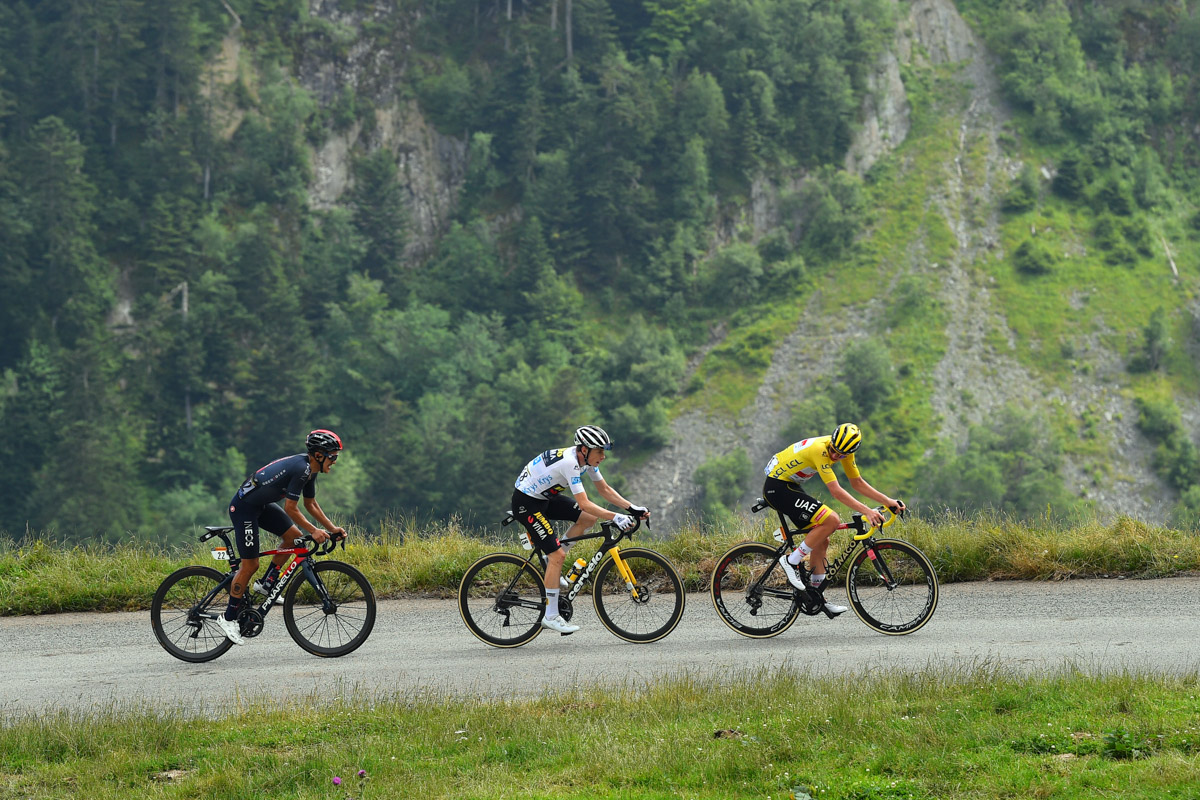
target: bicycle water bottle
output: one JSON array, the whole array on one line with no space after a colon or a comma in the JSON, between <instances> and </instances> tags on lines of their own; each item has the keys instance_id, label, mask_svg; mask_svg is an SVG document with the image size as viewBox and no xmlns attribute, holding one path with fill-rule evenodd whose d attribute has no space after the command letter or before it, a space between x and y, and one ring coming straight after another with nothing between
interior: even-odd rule
<instances>
[{"instance_id":1,"label":"bicycle water bottle","mask_svg":"<svg viewBox=\"0 0 1200 800\"><path fill-rule=\"evenodd\" d=\"M569 582L573 583L577 580L586 564L585 560L579 557L574 563L571 573L568 578Z\"/></svg>"}]
</instances>

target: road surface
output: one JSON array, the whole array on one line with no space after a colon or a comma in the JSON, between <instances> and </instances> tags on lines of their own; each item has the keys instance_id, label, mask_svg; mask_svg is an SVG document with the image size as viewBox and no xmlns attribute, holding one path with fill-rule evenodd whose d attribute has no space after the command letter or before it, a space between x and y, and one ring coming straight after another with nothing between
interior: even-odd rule
<instances>
[{"instance_id":1,"label":"road surface","mask_svg":"<svg viewBox=\"0 0 1200 800\"><path fill-rule=\"evenodd\" d=\"M410 696L448 694L487 697L537 694L549 687L596 679L637 685L658 676L688 674L729 679L786 664L820 674L932 667L967 668L984 664L1024 674L1073 666L1089 672L1125 670L1141 673L1180 674L1200 669L1200 577L1143 581L1103 579L1055 583L989 582L944 585L936 615L923 629L909 636L887 637L869 630L850 611L835 620L801 617L790 630L773 639L753 640L736 635L719 621L706 594L689 594L685 616L673 633L655 644L635 645L619 640L600 625L589 602L578 607L575 620L584 628L569 638L546 632L523 647L504 651L486 646L468 633L452 600L398 600L381 602L373 635L358 651L340 659L320 659L303 652L289 637L278 609L269 616L264 634L204 665L177 661L158 646L150 627L149 612L86 613L0 618L0 650L5 680L0 683L0 717L61 708L74 711L142 704L209 714L237 702L305 694L332 681L340 692Z\"/></svg>"}]
</instances>

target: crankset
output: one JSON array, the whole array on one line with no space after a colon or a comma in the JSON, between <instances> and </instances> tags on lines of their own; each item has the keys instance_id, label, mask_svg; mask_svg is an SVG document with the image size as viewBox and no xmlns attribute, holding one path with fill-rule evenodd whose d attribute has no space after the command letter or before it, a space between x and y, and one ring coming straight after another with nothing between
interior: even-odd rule
<instances>
[{"instance_id":1,"label":"crankset","mask_svg":"<svg viewBox=\"0 0 1200 800\"><path fill-rule=\"evenodd\" d=\"M256 609L245 609L238 616L238 620L241 627L241 633L243 637L251 638L255 637L261 633L265 622L262 614Z\"/></svg>"},{"instance_id":2,"label":"crankset","mask_svg":"<svg viewBox=\"0 0 1200 800\"><path fill-rule=\"evenodd\" d=\"M573 603L569 598L560 596L559 603L559 614L564 620L569 622L571 620L573 613Z\"/></svg>"},{"instance_id":3,"label":"crankset","mask_svg":"<svg viewBox=\"0 0 1200 800\"><path fill-rule=\"evenodd\" d=\"M796 591L796 604L800 611L806 615L813 616L823 613L824 607L824 602L822 597L815 592L806 591ZM816 593L816 599L812 596Z\"/></svg>"}]
</instances>

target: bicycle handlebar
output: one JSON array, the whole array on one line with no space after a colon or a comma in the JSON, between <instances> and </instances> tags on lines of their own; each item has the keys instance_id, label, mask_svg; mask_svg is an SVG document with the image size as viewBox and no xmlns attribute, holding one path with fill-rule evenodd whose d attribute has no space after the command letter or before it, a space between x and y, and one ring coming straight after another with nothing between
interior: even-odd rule
<instances>
[{"instance_id":1,"label":"bicycle handlebar","mask_svg":"<svg viewBox=\"0 0 1200 800\"><path fill-rule=\"evenodd\" d=\"M339 535L327 532L329 537L323 542L317 544L311 534L305 534L301 537L297 539L294 546L300 546L304 542L312 542L315 546L310 548L305 545L305 551L303 555L307 556L314 555L327 555L333 552L340 542L343 550L345 546L346 534Z\"/></svg>"}]
</instances>

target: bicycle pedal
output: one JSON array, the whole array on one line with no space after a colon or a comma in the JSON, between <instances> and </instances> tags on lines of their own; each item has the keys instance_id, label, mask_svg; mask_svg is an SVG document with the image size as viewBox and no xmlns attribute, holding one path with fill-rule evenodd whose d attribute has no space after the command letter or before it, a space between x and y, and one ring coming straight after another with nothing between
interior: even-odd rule
<instances>
[{"instance_id":1,"label":"bicycle pedal","mask_svg":"<svg viewBox=\"0 0 1200 800\"><path fill-rule=\"evenodd\" d=\"M570 632L561 632L560 635L564 637L572 635L574 631Z\"/></svg>"}]
</instances>

